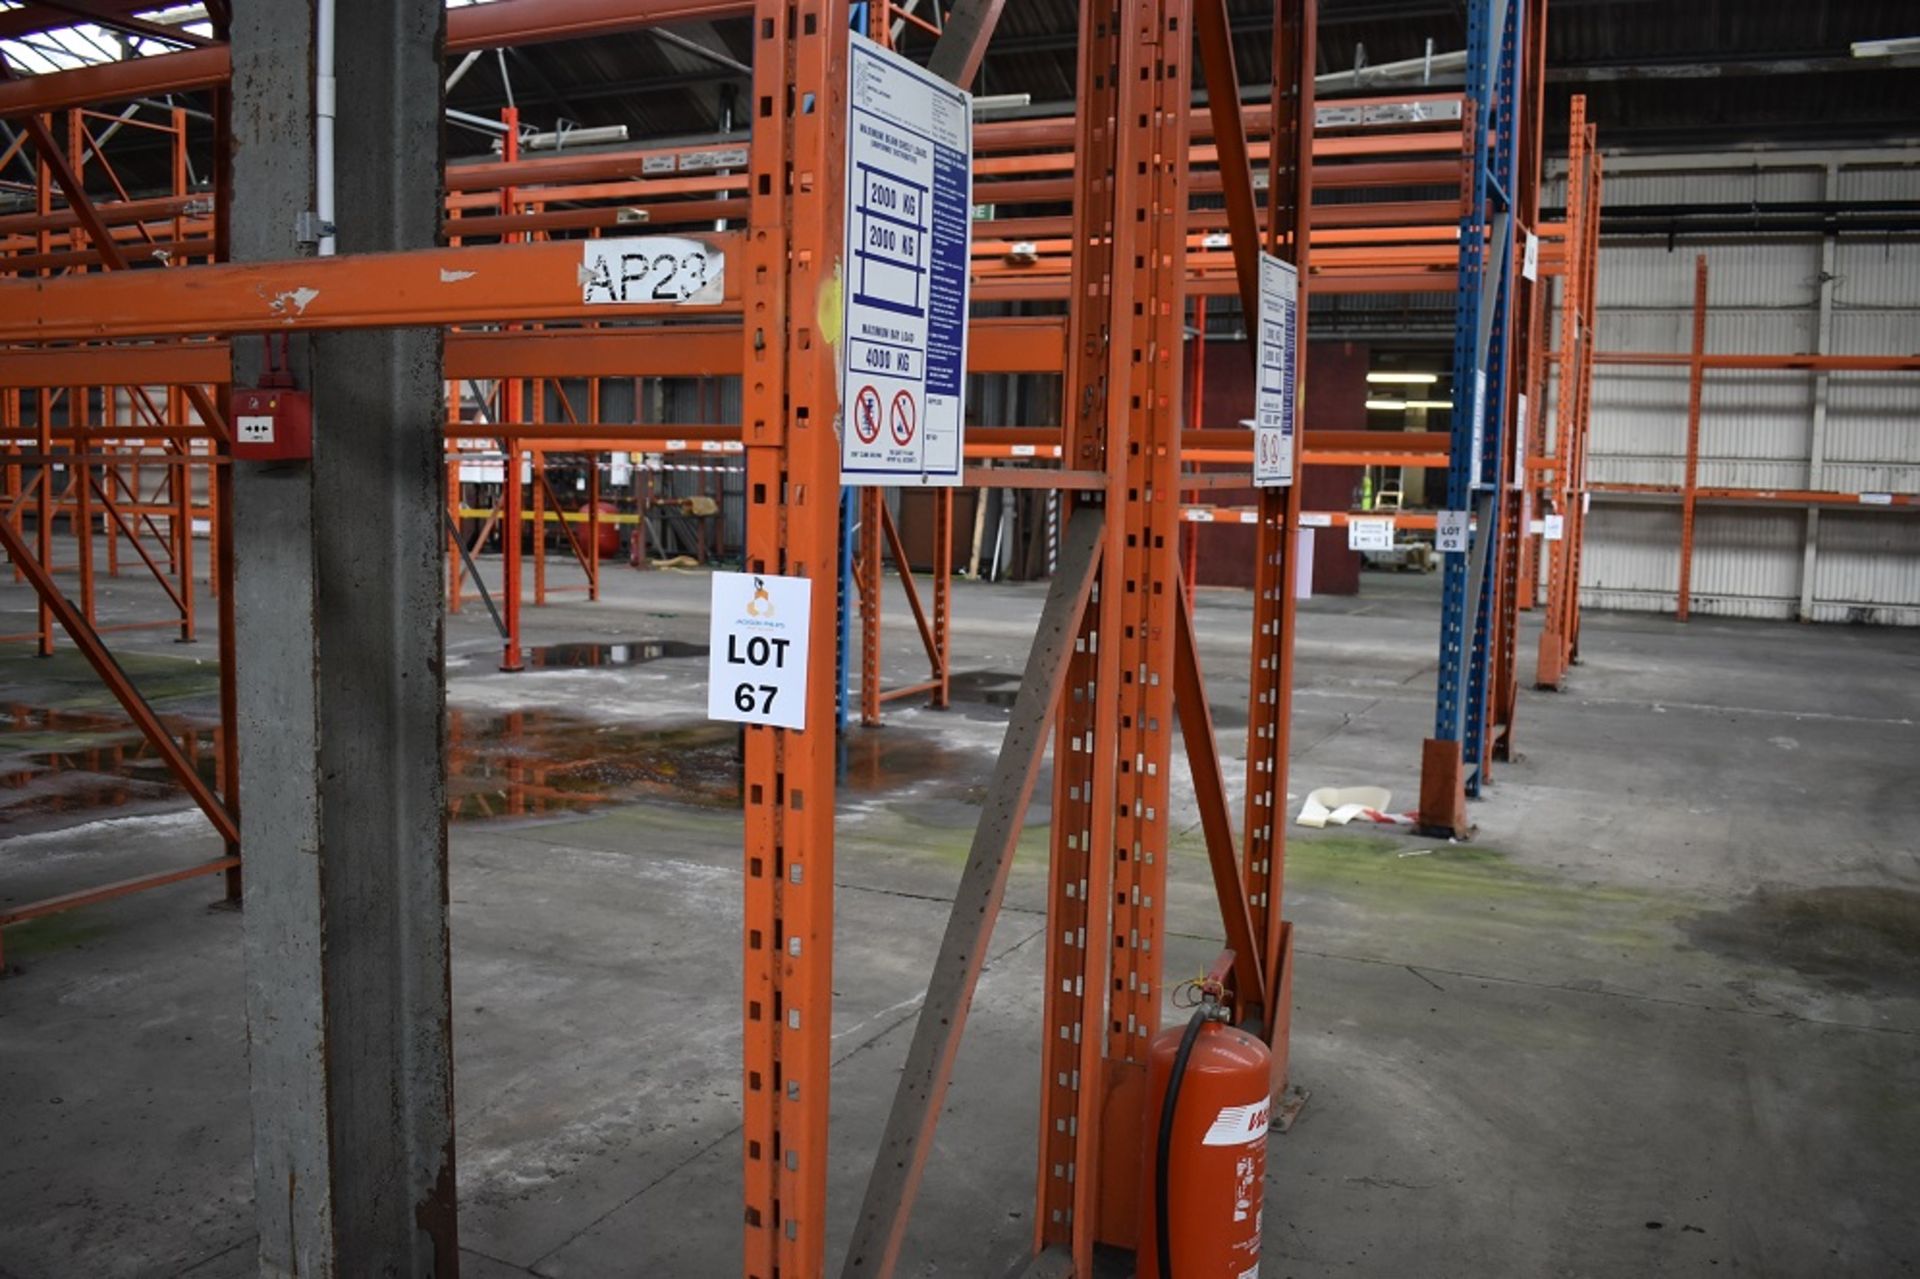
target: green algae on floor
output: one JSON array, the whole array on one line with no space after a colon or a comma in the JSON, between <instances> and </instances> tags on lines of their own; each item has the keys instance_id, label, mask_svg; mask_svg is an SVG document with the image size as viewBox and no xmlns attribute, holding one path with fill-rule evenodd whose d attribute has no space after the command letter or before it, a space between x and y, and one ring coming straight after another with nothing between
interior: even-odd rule
<instances>
[{"instance_id":1,"label":"green algae on floor","mask_svg":"<svg viewBox=\"0 0 1920 1279\"><path fill-rule=\"evenodd\" d=\"M5 929L4 946L8 961L51 953L80 946L111 931L94 912L73 911L44 916L10 925Z\"/></svg>"},{"instance_id":2,"label":"green algae on floor","mask_svg":"<svg viewBox=\"0 0 1920 1279\"><path fill-rule=\"evenodd\" d=\"M1664 899L1659 895L1638 890L1577 883L1548 868L1525 864L1492 847L1470 843L1436 843L1404 837L1350 833L1305 835L1290 833L1286 853L1286 878L1293 887L1388 892L1403 896L1438 898L1465 896L1486 900L1647 903Z\"/></svg>"},{"instance_id":3,"label":"green algae on floor","mask_svg":"<svg viewBox=\"0 0 1920 1279\"><path fill-rule=\"evenodd\" d=\"M18 700L22 690L31 690L33 705L71 711L99 711L123 714L119 703L83 656L69 645L58 646L50 657L41 658L25 645L0 645L0 707ZM208 648L208 658L183 653L178 656L140 651L116 651L115 659L144 697L156 706L202 700L211 705L218 694L218 668Z\"/></svg>"},{"instance_id":4,"label":"green algae on floor","mask_svg":"<svg viewBox=\"0 0 1920 1279\"><path fill-rule=\"evenodd\" d=\"M1538 965L1512 969L1510 957L1528 953L1542 933L1556 938L1553 981L1580 985L1629 968L1651 969L1654 958L1672 953L1681 939L1676 926L1690 904L1668 893L1577 881L1554 868L1528 864L1485 845L1436 843L1407 836L1366 833L1289 831L1286 852L1286 915L1295 921L1299 947L1370 961L1437 965L1445 969L1522 977L1539 975ZM1196 833L1176 843L1174 858L1204 858L1204 844Z\"/></svg>"}]
</instances>

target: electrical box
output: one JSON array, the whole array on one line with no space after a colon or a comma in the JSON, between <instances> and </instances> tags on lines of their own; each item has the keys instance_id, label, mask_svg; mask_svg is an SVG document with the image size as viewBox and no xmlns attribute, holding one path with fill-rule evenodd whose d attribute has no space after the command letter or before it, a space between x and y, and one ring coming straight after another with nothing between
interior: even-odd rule
<instances>
[{"instance_id":1,"label":"electrical box","mask_svg":"<svg viewBox=\"0 0 1920 1279\"><path fill-rule=\"evenodd\" d=\"M236 390L232 395L233 455L236 459L253 461L308 460L312 458L311 403L308 393L289 389L266 388L253 390Z\"/></svg>"}]
</instances>

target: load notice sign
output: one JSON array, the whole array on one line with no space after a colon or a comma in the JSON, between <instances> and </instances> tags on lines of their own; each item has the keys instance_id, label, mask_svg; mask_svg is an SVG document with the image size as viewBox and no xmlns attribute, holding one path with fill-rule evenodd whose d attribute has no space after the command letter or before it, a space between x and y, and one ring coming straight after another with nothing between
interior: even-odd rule
<instances>
[{"instance_id":1,"label":"load notice sign","mask_svg":"<svg viewBox=\"0 0 1920 1279\"><path fill-rule=\"evenodd\" d=\"M972 180L972 96L858 35L851 38L841 361L841 472L847 485L958 485L962 479Z\"/></svg>"},{"instance_id":2,"label":"load notice sign","mask_svg":"<svg viewBox=\"0 0 1920 1279\"><path fill-rule=\"evenodd\" d=\"M710 637L708 718L798 730L806 727L806 683L809 651L811 579L748 573L717 572L712 575Z\"/></svg>"},{"instance_id":3,"label":"load notice sign","mask_svg":"<svg viewBox=\"0 0 1920 1279\"><path fill-rule=\"evenodd\" d=\"M1254 483L1256 487L1279 487L1293 484L1297 396L1296 391L1298 336L1298 268L1270 254L1262 253L1259 271L1258 382L1256 390L1254 429Z\"/></svg>"}]
</instances>

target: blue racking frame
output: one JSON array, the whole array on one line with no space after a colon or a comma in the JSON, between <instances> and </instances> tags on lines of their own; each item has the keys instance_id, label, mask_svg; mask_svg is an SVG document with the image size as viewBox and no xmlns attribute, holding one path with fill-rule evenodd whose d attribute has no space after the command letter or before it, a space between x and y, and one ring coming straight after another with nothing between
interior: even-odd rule
<instances>
[{"instance_id":1,"label":"blue racking frame","mask_svg":"<svg viewBox=\"0 0 1920 1279\"><path fill-rule=\"evenodd\" d=\"M1468 552L1445 555L1435 730L1423 763L1421 826L1435 833L1463 836L1470 832L1461 804L1430 804L1432 794L1481 794L1485 743L1502 502L1509 500L1502 480L1506 446L1509 371L1519 150L1516 140L1527 5L1521 0L1475 0L1469 5L1467 78L1472 148L1460 237L1453 371L1454 396L1471 396L1468 410L1453 412L1446 507L1472 513ZM1451 767L1452 777L1433 777L1434 770Z\"/></svg>"}]
</instances>

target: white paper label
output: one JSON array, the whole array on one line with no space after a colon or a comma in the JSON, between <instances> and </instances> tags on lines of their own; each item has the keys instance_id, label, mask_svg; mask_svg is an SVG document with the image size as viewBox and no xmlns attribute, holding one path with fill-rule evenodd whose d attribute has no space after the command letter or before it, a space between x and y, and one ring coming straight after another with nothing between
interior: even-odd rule
<instances>
[{"instance_id":1,"label":"white paper label","mask_svg":"<svg viewBox=\"0 0 1920 1279\"><path fill-rule=\"evenodd\" d=\"M1543 522L1543 532L1546 540L1553 541L1561 540L1564 532L1564 515L1556 513L1547 515Z\"/></svg>"},{"instance_id":2,"label":"white paper label","mask_svg":"<svg viewBox=\"0 0 1920 1279\"><path fill-rule=\"evenodd\" d=\"M1465 511L1443 511L1437 513L1436 534L1436 546L1439 551L1445 553L1465 553L1468 547L1469 514Z\"/></svg>"},{"instance_id":3,"label":"white paper label","mask_svg":"<svg viewBox=\"0 0 1920 1279\"><path fill-rule=\"evenodd\" d=\"M1364 517L1349 517L1348 526L1348 546L1350 550L1364 551L1369 550L1385 551L1393 549L1395 524L1392 518Z\"/></svg>"},{"instance_id":4,"label":"white paper label","mask_svg":"<svg viewBox=\"0 0 1920 1279\"><path fill-rule=\"evenodd\" d=\"M595 238L582 241L582 262L579 273L583 304L594 306L649 306L720 303L724 297L724 256L719 249L691 239L665 236Z\"/></svg>"},{"instance_id":5,"label":"white paper label","mask_svg":"<svg viewBox=\"0 0 1920 1279\"><path fill-rule=\"evenodd\" d=\"M1524 392L1517 395L1514 450L1514 463L1511 487L1515 489L1524 488L1526 480L1526 454L1530 423L1529 408L1529 397Z\"/></svg>"},{"instance_id":6,"label":"white paper label","mask_svg":"<svg viewBox=\"0 0 1920 1279\"><path fill-rule=\"evenodd\" d=\"M1259 327L1257 350L1258 383L1256 389L1254 428L1254 483L1257 489L1292 485L1296 447L1298 318L1298 269L1272 255L1261 253L1259 275Z\"/></svg>"},{"instance_id":7,"label":"white paper label","mask_svg":"<svg viewBox=\"0 0 1920 1279\"><path fill-rule=\"evenodd\" d=\"M1324 528L1332 526L1333 521L1330 513L1302 512L1299 518L1299 525L1303 528Z\"/></svg>"},{"instance_id":8,"label":"white paper label","mask_svg":"<svg viewBox=\"0 0 1920 1279\"><path fill-rule=\"evenodd\" d=\"M1863 492L1858 495L1861 504L1876 505L1892 505L1892 493L1871 493Z\"/></svg>"},{"instance_id":9,"label":"white paper label","mask_svg":"<svg viewBox=\"0 0 1920 1279\"><path fill-rule=\"evenodd\" d=\"M1523 278L1529 281L1535 281L1538 277L1539 253L1539 238L1534 232L1526 232L1525 239L1522 272Z\"/></svg>"},{"instance_id":10,"label":"white paper label","mask_svg":"<svg viewBox=\"0 0 1920 1279\"><path fill-rule=\"evenodd\" d=\"M741 573L720 572L712 575L708 715L710 719L792 729L805 729L811 593L811 579Z\"/></svg>"},{"instance_id":11,"label":"white paper label","mask_svg":"<svg viewBox=\"0 0 1920 1279\"><path fill-rule=\"evenodd\" d=\"M858 35L850 38L840 383L843 397L840 437L842 483L849 485L959 485L962 481L972 193L971 95Z\"/></svg>"},{"instance_id":12,"label":"white paper label","mask_svg":"<svg viewBox=\"0 0 1920 1279\"><path fill-rule=\"evenodd\" d=\"M1482 484L1487 402L1486 376L1484 370L1476 370L1473 396L1469 487L1478 489Z\"/></svg>"},{"instance_id":13,"label":"white paper label","mask_svg":"<svg viewBox=\"0 0 1920 1279\"><path fill-rule=\"evenodd\" d=\"M1581 493L1581 510L1583 515L1589 514L1591 509L1592 493L1590 491Z\"/></svg>"},{"instance_id":14,"label":"white paper label","mask_svg":"<svg viewBox=\"0 0 1920 1279\"><path fill-rule=\"evenodd\" d=\"M610 483L616 486L625 486L630 483L633 466L627 455L615 454L610 457Z\"/></svg>"}]
</instances>

